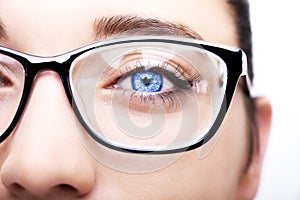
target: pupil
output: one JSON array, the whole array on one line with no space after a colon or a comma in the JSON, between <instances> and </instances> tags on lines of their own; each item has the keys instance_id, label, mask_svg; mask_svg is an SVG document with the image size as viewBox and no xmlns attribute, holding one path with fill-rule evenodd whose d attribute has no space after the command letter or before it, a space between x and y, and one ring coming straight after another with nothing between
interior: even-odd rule
<instances>
[{"instance_id":1,"label":"pupil","mask_svg":"<svg viewBox=\"0 0 300 200\"><path fill-rule=\"evenodd\" d=\"M145 77L144 79L143 77L143 82L147 87L151 82L152 78Z\"/></svg>"}]
</instances>

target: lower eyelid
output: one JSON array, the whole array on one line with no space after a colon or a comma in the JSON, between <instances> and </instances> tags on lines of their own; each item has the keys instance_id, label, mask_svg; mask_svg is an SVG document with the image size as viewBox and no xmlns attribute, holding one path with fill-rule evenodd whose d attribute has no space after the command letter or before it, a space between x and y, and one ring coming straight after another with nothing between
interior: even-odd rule
<instances>
[{"instance_id":1,"label":"lower eyelid","mask_svg":"<svg viewBox=\"0 0 300 200\"><path fill-rule=\"evenodd\" d=\"M187 93L179 90L174 91L170 91L158 93L148 93L148 94L141 92L137 92L132 90L118 89L119 88L113 89L105 89L97 89L97 93L95 98L99 101L101 101L105 104L111 104L112 102L117 103L124 106L139 112L149 112L149 110L153 111L158 110L161 112L161 108L168 113L180 111L181 107L185 102L186 97L187 99Z\"/></svg>"},{"instance_id":2,"label":"lower eyelid","mask_svg":"<svg viewBox=\"0 0 300 200\"><path fill-rule=\"evenodd\" d=\"M191 85L190 82L186 81L189 86L186 90L186 88L174 87L169 90L166 90L154 93L146 92L138 92L134 90L130 89L125 89L118 86L109 88L97 88L96 93L96 99L97 99L107 105L111 105L115 103L119 105L123 106L135 111L144 113L150 111L154 113L156 109L158 113L163 111L161 109L168 113L181 112L184 107L188 106L189 98L199 97L203 95L205 96L209 95L208 87L206 82L204 79L198 80L196 79Z\"/></svg>"},{"instance_id":3,"label":"lower eyelid","mask_svg":"<svg viewBox=\"0 0 300 200\"><path fill-rule=\"evenodd\" d=\"M166 112L174 112L179 111L180 105L181 104L179 100L175 97L174 93L170 92L166 92L168 93L161 93L153 95L142 95L144 96L138 95L132 95L130 99L131 105L135 110L139 110L142 111L146 109L146 110L150 110L155 111L155 107L160 110L163 108Z\"/></svg>"}]
</instances>

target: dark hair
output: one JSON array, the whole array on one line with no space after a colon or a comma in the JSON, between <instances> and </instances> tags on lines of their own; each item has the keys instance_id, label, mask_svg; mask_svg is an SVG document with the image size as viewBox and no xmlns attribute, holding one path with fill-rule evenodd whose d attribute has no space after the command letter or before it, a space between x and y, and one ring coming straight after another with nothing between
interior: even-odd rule
<instances>
[{"instance_id":1,"label":"dark hair","mask_svg":"<svg viewBox=\"0 0 300 200\"><path fill-rule=\"evenodd\" d=\"M248 59L248 63L250 79L253 80L253 76L254 76L253 72L252 51L252 33L250 20L250 16L249 5L248 0L228 0L229 5L230 5L233 10L234 17L236 26L239 45L240 48L244 50L246 54Z\"/></svg>"},{"instance_id":2,"label":"dark hair","mask_svg":"<svg viewBox=\"0 0 300 200\"><path fill-rule=\"evenodd\" d=\"M252 34L250 18L250 11L249 4L248 0L227 0L230 6L233 11L236 27L236 32L238 40L239 46L242 50L243 49L247 56L248 66L248 71L251 82L254 76L253 70L253 66L252 39ZM258 153L259 142L258 137L258 132L256 124L255 115L255 103L254 98L251 98L246 88L242 86L245 92L246 108L248 115L249 131L248 129L249 135L249 153L246 168L249 166L255 153ZM244 85L245 87L245 82Z\"/></svg>"}]
</instances>

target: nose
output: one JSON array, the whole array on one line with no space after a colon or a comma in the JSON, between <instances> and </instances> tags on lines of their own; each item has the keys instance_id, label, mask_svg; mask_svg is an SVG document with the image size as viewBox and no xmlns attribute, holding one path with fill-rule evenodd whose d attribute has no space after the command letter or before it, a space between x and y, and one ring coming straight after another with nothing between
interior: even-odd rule
<instances>
[{"instance_id":1,"label":"nose","mask_svg":"<svg viewBox=\"0 0 300 200\"><path fill-rule=\"evenodd\" d=\"M14 132L10 143L8 155L1 168L0 177L3 184L8 193L18 199L71 199L88 195L93 188L95 177L95 172L93 166L93 160L82 146L76 132L80 129L64 91L63 86L58 75L55 72L45 71L38 75L33 85L33 89L23 115L19 123Z\"/></svg>"}]
</instances>

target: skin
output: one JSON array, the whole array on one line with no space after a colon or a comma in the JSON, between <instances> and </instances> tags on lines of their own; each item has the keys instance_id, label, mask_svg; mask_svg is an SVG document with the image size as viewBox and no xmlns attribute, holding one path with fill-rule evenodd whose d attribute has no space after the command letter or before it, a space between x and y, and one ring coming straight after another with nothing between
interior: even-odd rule
<instances>
[{"instance_id":1,"label":"skin","mask_svg":"<svg viewBox=\"0 0 300 200\"><path fill-rule=\"evenodd\" d=\"M55 72L45 71L38 75L33 86L31 95L23 115L18 125L8 139L0 145L0 199L250 199L254 198L258 186L262 161L267 141L271 118L271 110L269 102L263 98L256 98L257 111L255 115L258 125L260 147L249 166L245 169L249 144L247 134L247 117L243 94L239 88L236 92L228 114L222 127L216 145L205 158L199 160L200 148L183 154L179 159L162 169L153 172L136 174L117 171L99 162L87 152L81 143L77 133L78 125L74 114L65 94L60 78ZM146 1L130 0L122 1L118 0L102 1L59 0L45 1L30 0L26 1L16 0L2 1L0 3L0 17L4 24L8 37L0 40L0 44L23 52L41 56L53 56L94 42L94 35L92 27L95 18L103 16L110 16L118 14L132 14L156 18L187 25L208 41L238 47L234 19L228 6L223 0L189 0L183 1L179 0L169 1L160 0Z\"/></svg>"}]
</instances>

